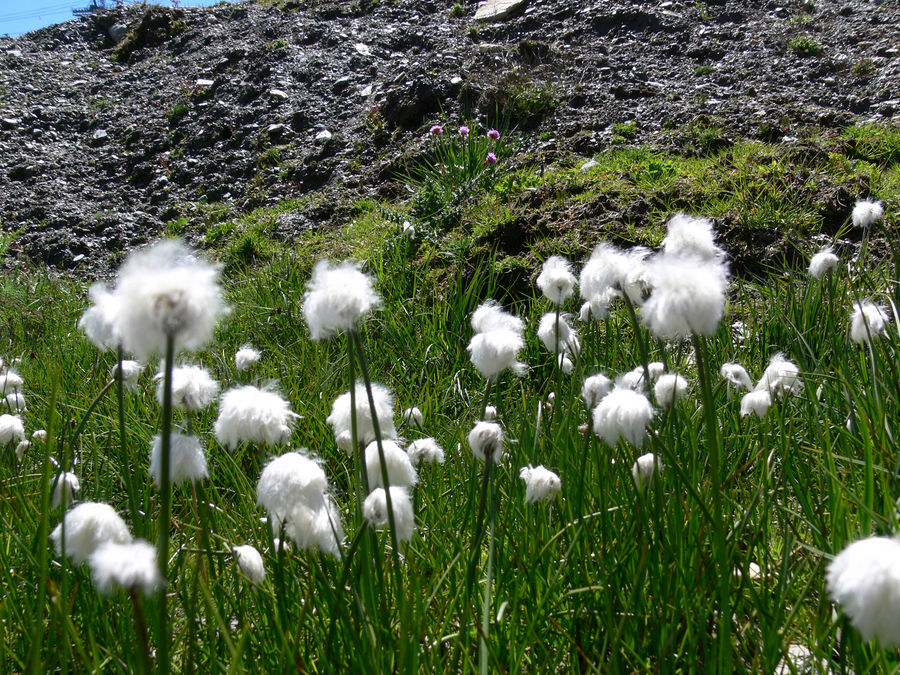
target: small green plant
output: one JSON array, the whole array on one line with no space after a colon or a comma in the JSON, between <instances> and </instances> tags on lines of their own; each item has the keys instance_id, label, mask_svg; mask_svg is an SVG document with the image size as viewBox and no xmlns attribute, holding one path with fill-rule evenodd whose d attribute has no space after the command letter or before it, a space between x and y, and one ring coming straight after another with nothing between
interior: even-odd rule
<instances>
[{"instance_id":1,"label":"small green plant","mask_svg":"<svg viewBox=\"0 0 900 675\"><path fill-rule=\"evenodd\" d=\"M704 65L706 66L700 66L696 68L694 72L696 76L705 76L710 74L714 71L712 66Z\"/></svg>"},{"instance_id":2,"label":"small green plant","mask_svg":"<svg viewBox=\"0 0 900 675\"><path fill-rule=\"evenodd\" d=\"M453 18L458 18L464 16L465 12L465 8L461 3L457 3L453 5L450 11L450 16Z\"/></svg>"},{"instance_id":3,"label":"small green plant","mask_svg":"<svg viewBox=\"0 0 900 675\"><path fill-rule=\"evenodd\" d=\"M167 116L170 123L175 123L188 113L191 107L186 103L181 102L175 104L169 112Z\"/></svg>"},{"instance_id":4,"label":"small green plant","mask_svg":"<svg viewBox=\"0 0 900 675\"><path fill-rule=\"evenodd\" d=\"M626 121L628 122L615 123L612 128L613 134L613 142L620 143L627 142L634 139L638 130L636 121Z\"/></svg>"},{"instance_id":5,"label":"small green plant","mask_svg":"<svg viewBox=\"0 0 900 675\"><path fill-rule=\"evenodd\" d=\"M696 6L698 16L702 22L707 23L711 22L712 18L710 13L708 4L704 2L698 2Z\"/></svg>"},{"instance_id":6,"label":"small green plant","mask_svg":"<svg viewBox=\"0 0 900 675\"><path fill-rule=\"evenodd\" d=\"M852 66L851 71L854 76L859 77L869 77L874 73L875 69L874 61L870 58L863 58Z\"/></svg>"},{"instance_id":7,"label":"small green plant","mask_svg":"<svg viewBox=\"0 0 900 675\"><path fill-rule=\"evenodd\" d=\"M261 153L257 160L257 164L260 169L276 166L279 166L282 162L281 151L283 149L279 146L272 146Z\"/></svg>"},{"instance_id":8,"label":"small green plant","mask_svg":"<svg viewBox=\"0 0 900 675\"><path fill-rule=\"evenodd\" d=\"M824 51L824 47L814 39L808 36L798 36L790 40L790 48L791 52L798 56L803 58L817 56L821 55Z\"/></svg>"}]
</instances>

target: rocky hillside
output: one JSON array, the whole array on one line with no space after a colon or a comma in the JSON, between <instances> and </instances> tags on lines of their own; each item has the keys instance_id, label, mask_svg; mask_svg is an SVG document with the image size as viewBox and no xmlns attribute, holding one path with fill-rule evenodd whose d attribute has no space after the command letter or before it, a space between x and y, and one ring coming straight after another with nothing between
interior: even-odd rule
<instances>
[{"instance_id":1,"label":"rocky hillside","mask_svg":"<svg viewBox=\"0 0 900 675\"><path fill-rule=\"evenodd\" d=\"M732 136L790 141L801 127L841 127L857 121L890 122L900 111L900 7L893 1L842 0L711 0L701 3L672 0L533 0L512 17L487 22L475 20L476 5L425 0L281 1L258 0L199 9L135 7L77 20L13 39L0 39L0 229L18 233L12 249L55 266L100 269L126 248L157 235L167 222L198 217L213 204L234 214L305 195L317 197L281 221L278 236L291 237L298 229L326 226L342 216L341 206L360 196L398 194L394 176L421 148L429 125L439 120L514 127L526 136L525 146L548 161L570 152L590 159L624 129L632 142L658 142L662 134L706 119Z\"/></svg>"}]
</instances>

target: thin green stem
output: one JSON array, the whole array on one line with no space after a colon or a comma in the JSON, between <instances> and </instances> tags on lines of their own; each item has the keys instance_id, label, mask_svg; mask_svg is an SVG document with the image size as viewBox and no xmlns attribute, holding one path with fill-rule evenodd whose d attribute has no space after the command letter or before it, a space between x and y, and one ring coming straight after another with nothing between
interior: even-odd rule
<instances>
[{"instance_id":1,"label":"thin green stem","mask_svg":"<svg viewBox=\"0 0 900 675\"><path fill-rule=\"evenodd\" d=\"M146 622L141 600L139 595L136 590L133 588L129 590L129 596L133 606L138 645L140 654L140 661L142 668L142 672L148 675L153 671L150 653L149 644Z\"/></svg>"},{"instance_id":2,"label":"thin green stem","mask_svg":"<svg viewBox=\"0 0 900 675\"><path fill-rule=\"evenodd\" d=\"M167 335L164 366L163 395L160 458L160 509L158 519L158 565L164 580L168 582L169 533L171 514L171 482L170 478L171 452L172 402L172 375L174 364L174 334ZM167 600L165 587L159 597L158 632L157 641L158 671L161 675L165 675L170 672L169 655L170 642Z\"/></svg>"},{"instance_id":3,"label":"thin green stem","mask_svg":"<svg viewBox=\"0 0 900 675\"><path fill-rule=\"evenodd\" d=\"M126 441L124 402L124 376L122 370L123 350L120 344L117 350L116 385L120 450L120 455L126 464L122 472L128 499L133 531L136 537L143 537L143 523L138 505L138 499L134 481L134 476L131 468L133 464Z\"/></svg>"}]
</instances>

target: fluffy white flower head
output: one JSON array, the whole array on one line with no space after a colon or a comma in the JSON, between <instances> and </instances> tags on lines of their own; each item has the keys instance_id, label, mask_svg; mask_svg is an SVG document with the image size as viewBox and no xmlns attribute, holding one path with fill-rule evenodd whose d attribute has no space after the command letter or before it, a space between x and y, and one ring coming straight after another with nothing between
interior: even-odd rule
<instances>
[{"instance_id":1,"label":"fluffy white flower head","mask_svg":"<svg viewBox=\"0 0 900 675\"><path fill-rule=\"evenodd\" d=\"M21 462L23 460L26 453L32 446L32 442L28 440L21 440L16 446L14 451L17 461Z\"/></svg>"},{"instance_id":2,"label":"fluffy white flower head","mask_svg":"<svg viewBox=\"0 0 900 675\"><path fill-rule=\"evenodd\" d=\"M767 413L772 403L772 398L770 392L766 389L749 392L742 397L740 407L740 413L743 418L753 413L760 418L764 417Z\"/></svg>"},{"instance_id":3,"label":"fluffy white flower head","mask_svg":"<svg viewBox=\"0 0 900 675\"><path fill-rule=\"evenodd\" d=\"M123 385L127 391L136 392L138 388L138 380L144 368L140 362L133 360L123 360L121 364ZM117 362L112 369L112 376L117 377L119 366Z\"/></svg>"},{"instance_id":4,"label":"fluffy white flower head","mask_svg":"<svg viewBox=\"0 0 900 675\"><path fill-rule=\"evenodd\" d=\"M89 290L89 295L93 304L81 317L78 322L78 326L95 346L102 351L116 350L121 343L120 324L121 300L119 295L111 291L103 284L94 284Z\"/></svg>"},{"instance_id":5,"label":"fluffy white flower head","mask_svg":"<svg viewBox=\"0 0 900 675\"><path fill-rule=\"evenodd\" d=\"M121 302L119 327L123 347L140 358L156 353L164 353L168 336L174 337L176 351L197 349L209 342L219 318L227 312L218 280L219 268L199 260L181 241L167 240L130 255L121 269L115 291Z\"/></svg>"},{"instance_id":6,"label":"fluffy white flower head","mask_svg":"<svg viewBox=\"0 0 900 675\"><path fill-rule=\"evenodd\" d=\"M74 473L68 472L64 472L58 475L54 484L52 498L52 508L56 508L62 505L68 505L73 499L80 489L80 482L78 478Z\"/></svg>"},{"instance_id":7,"label":"fluffy white flower head","mask_svg":"<svg viewBox=\"0 0 900 675\"><path fill-rule=\"evenodd\" d=\"M641 308L642 321L656 337L664 339L684 338L694 335L710 335L715 332L725 310L728 273L726 263L716 260L708 261L704 260L658 255L647 263L647 278L652 289L650 297Z\"/></svg>"},{"instance_id":8,"label":"fluffy white flower head","mask_svg":"<svg viewBox=\"0 0 900 675\"><path fill-rule=\"evenodd\" d=\"M653 406L646 396L626 388L616 387L593 409L593 427L596 434L610 446L615 446L620 436L636 447L641 447L647 432L647 426L654 414Z\"/></svg>"},{"instance_id":9,"label":"fluffy white flower head","mask_svg":"<svg viewBox=\"0 0 900 675\"><path fill-rule=\"evenodd\" d=\"M405 487L392 485L389 489L395 528L397 536L400 541L410 541L415 530L415 521L412 503L409 493ZM377 487L367 496L363 503L363 516L372 527L379 528L385 528L389 526L387 496L383 488Z\"/></svg>"},{"instance_id":10,"label":"fluffy white flower head","mask_svg":"<svg viewBox=\"0 0 900 675\"><path fill-rule=\"evenodd\" d=\"M576 283L576 279L571 269L571 263L565 258L561 256L550 256L543 265L541 272L537 278L537 284L544 296L554 304L560 305L573 295Z\"/></svg>"},{"instance_id":11,"label":"fluffy white flower head","mask_svg":"<svg viewBox=\"0 0 900 675\"><path fill-rule=\"evenodd\" d=\"M583 300L592 303L592 312L596 301L599 316L603 316L610 301L628 286L630 281L635 281L642 276L642 265L648 251L638 247L635 253L626 252L606 242L602 242L594 248L590 257L583 267L580 276L580 294Z\"/></svg>"},{"instance_id":12,"label":"fluffy white flower head","mask_svg":"<svg viewBox=\"0 0 900 675\"><path fill-rule=\"evenodd\" d=\"M376 439L375 426L364 382L357 382L355 388L355 412L351 407L351 395L349 391L339 396L333 403L331 412L326 420L332 427L337 441L343 433L350 435L352 420L355 413L358 442L367 444ZM378 383L371 383L372 395L375 406L375 417L378 423L382 438L391 438L397 435L394 420L394 396L388 388ZM353 452L351 447L347 452Z\"/></svg>"},{"instance_id":13,"label":"fluffy white flower head","mask_svg":"<svg viewBox=\"0 0 900 675\"><path fill-rule=\"evenodd\" d=\"M868 300L855 303L851 316L850 337L856 344L864 344L869 343L871 338L880 337L885 331L890 320L890 316L883 307L878 306Z\"/></svg>"},{"instance_id":14,"label":"fluffy white flower head","mask_svg":"<svg viewBox=\"0 0 900 675\"><path fill-rule=\"evenodd\" d=\"M209 474L204 450L198 437L191 435L179 433L170 433L170 457L169 474L172 484L177 484L188 481L193 483L207 478ZM151 455L149 472L154 482L159 487L162 483L162 437L160 433L153 437L151 444Z\"/></svg>"},{"instance_id":15,"label":"fluffy white flower head","mask_svg":"<svg viewBox=\"0 0 900 675\"><path fill-rule=\"evenodd\" d=\"M672 373L661 375L654 387L654 393L658 404L664 408L671 408L685 395L688 389L688 382L683 376Z\"/></svg>"},{"instance_id":16,"label":"fluffy white flower head","mask_svg":"<svg viewBox=\"0 0 900 675\"><path fill-rule=\"evenodd\" d=\"M24 386L24 379L15 371L10 369L0 371L0 394L5 395L21 391Z\"/></svg>"},{"instance_id":17,"label":"fluffy white flower head","mask_svg":"<svg viewBox=\"0 0 900 675\"><path fill-rule=\"evenodd\" d=\"M14 392L6 395L5 400L5 405L7 409L11 410L15 413L25 412L27 409L24 395L19 392Z\"/></svg>"},{"instance_id":18,"label":"fluffy white flower head","mask_svg":"<svg viewBox=\"0 0 900 675\"><path fill-rule=\"evenodd\" d=\"M388 485L413 486L418 482L418 475L409 455L394 440L382 440L381 445L384 456L384 465L386 469ZM384 486L380 456L377 441L373 441L365 448L365 458L367 474L370 488L380 487Z\"/></svg>"},{"instance_id":19,"label":"fluffy white flower head","mask_svg":"<svg viewBox=\"0 0 900 675\"><path fill-rule=\"evenodd\" d=\"M320 463L299 452L291 451L271 460L264 468L257 485L257 504L265 508L276 533L298 504L303 504L315 510L321 507L325 501L325 495L328 485L325 473Z\"/></svg>"},{"instance_id":20,"label":"fluffy white flower head","mask_svg":"<svg viewBox=\"0 0 900 675\"><path fill-rule=\"evenodd\" d=\"M744 367L737 363L725 363L720 368L720 376L732 385L739 389L749 390L753 388L752 380Z\"/></svg>"},{"instance_id":21,"label":"fluffy white flower head","mask_svg":"<svg viewBox=\"0 0 900 675\"><path fill-rule=\"evenodd\" d=\"M811 258L808 270L810 276L816 279L820 279L826 274L835 271L839 264L839 260L830 247L825 247L815 254Z\"/></svg>"},{"instance_id":22,"label":"fluffy white flower head","mask_svg":"<svg viewBox=\"0 0 900 675\"><path fill-rule=\"evenodd\" d=\"M648 453L638 457L632 468L632 476L636 487L640 493L652 485L656 472L662 468L662 461L652 453Z\"/></svg>"},{"instance_id":23,"label":"fluffy white flower head","mask_svg":"<svg viewBox=\"0 0 900 675\"><path fill-rule=\"evenodd\" d=\"M496 330L507 330L522 335L524 327L521 319L503 310L500 304L492 299L481 304L473 313L471 319L471 325L474 332L479 333L488 332Z\"/></svg>"},{"instance_id":24,"label":"fluffy white flower head","mask_svg":"<svg viewBox=\"0 0 900 675\"><path fill-rule=\"evenodd\" d=\"M525 482L526 487L525 502L530 503L553 500L561 490L562 484L558 475L541 465L534 467L529 466L521 467L519 474L520 478Z\"/></svg>"},{"instance_id":25,"label":"fluffy white flower head","mask_svg":"<svg viewBox=\"0 0 900 675\"><path fill-rule=\"evenodd\" d=\"M445 460L445 454L443 450L433 437L429 437L412 441L407 447L406 451L413 465L416 466L422 462L443 464Z\"/></svg>"},{"instance_id":26,"label":"fluffy white flower head","mask_svg":"<svg viewBox=\"0 0 900 675\"><path fill-rule=\"evenodd\" d=\"M589 411L590 411L613 389L613 383L604 373L598 373L585 379L581 392L582 397Z\"/></svg>"},{"instance_id":27,"label":"fluffy white flower head","mask_svg":"<svg viewBox=\"0 0 900 675\"><path fill-rule=\"evenodd\" d=\"M540 321L537 334L546 349L552 353L577 355L580 351L580 341L576 330L570 326L568 320L570 316L566 314L559 314L557 323L557 316L554 311L543 315Z\"/></svg>"},{"instance_id":28,"label":"fluffy white flower head","mask_svg":"<svg viewBox=\"0 0 900 675\"><path fill-rule=\"evenodd\" d=\"M57 526L50 535L58 555L62 555L63 546L65 542L65 554L76 564L82 563L102 544L107 542L120 543L130 543L132 538L125 523L112 507L105 503L85 502L72 507L64 516L65 541L63 542L63 523Z\"/></svg>"},{"instance_id":29,"label":"fluffy white flower head","mask_svg":"<svg viewBox=\"0 0 900 675\"><path fill-rule=\"evenodd\" d=\"M236 563L241 573L249 579L255 585L261 585L264 581L266 573L262 557L258 550L251 545L242 545L231 548Z\"/></svg>"},{"instance_id":30,"label":"fluffy white flower head","mask_svg":"<svg viewBox=\"0 0 900 675\"><path fill-rule=\"evenodd\" d=\"M828 566L826 577L828 591L833 600L838 603L865 640L878 638L883 648L892 648L900 645L900 542L892 538L880 537L871 537L851 543Z\"/></svg>"},{"instance_id":31,"label":"fluffy white flower head","mask_svg":"<svg viewBox=\"0 0 900 675\"><path fill-rule=\"evenodd\" d=\"M288 515L284 525L287 536L295 542L302 550L320 551L336 557L340 557L340 547L344 538L344 532L340 518L340 513L334 501L327 494L319 505L310 505L303 501L298 502Z\"/></svg>"},{"instance_id":32,"label":"fluffy white flower head","mask_svg":"<svg viewBox=\"0 0 900 675\"><path fill-rule=\"evenodd\" d=\"M852 221L854 226L863 229L867 229L882 219L884 214L883 206L881 202L876 200L868 199L856 202L852 211Z\"/></svg>"},{"instance_id":33,"label":"fluffy white flower head","mask_svg":"<svg viewBox=\"0 0 900 675\"><path fill-rule=\"evenodd\" d=\"M769 364L755 387L755 391L767 391L775 398L779 398L789 394L796 394L804 387L799 375L799 367L794 363L786 359L782 353L776 353L770 360Z\"/></svg>"},{"instance_id":34,"label":"fluffy white flower head","mask_svg":"<svg viewBox=\"0 0 900 675\"><path fill-rule=\"evenodd\" d=\"M523 375L527 367L517 360L517 354L524 346L522 320L506 312L494 300L489 300L478 307L472 315L471 324L475 333L468 346L471 362L487 380L495 377L509 367L516 375Z\"/></svg>"},{"instance_id":35,"label":"fluffy white flower head","mask_svg":"<svg viewBox=\"0 0 900 675\"><path fill-rule=\"evenodd\" d=\"M310 331L311 338L316 341L330 338L339 331L352 329L362 317L369 313L380 305L380 296L373 290L371 278L362 272L358 264L347 261L333 266L329 261L321 260L315 265L303 303L303 313Z\"/></svg>"},{"instance_id":36,"label":"fluffy white flower head","mask_svg":"<svg viewBox=\"0 0 900 675\"><path fill-rule=\"evenodd\" d=\"M671 216L667 224L668 232L662 243L662 248L666 256L698 258L707 261L717 261L724 258L724 252L715 244L715 234L712 221L702 217L694 217L681 213Z\"/></svg>"},{"instance_id":37,"label":"fluffy white flower head","mask_svg":"<svg viewBox=\"0 0 900 675\"><path fill-rule=\"evenodd\" d=\"M0 447L16 442L24 441L25 435L24 426L22 420L17 416L3 413L0 417Z\"/></svg>"},{"instance_id":38,"label":"fluffy white flower head","mask_svg":"<svg viewBox=\"0 0 900 675\"><path fill-rule=\"evenodd\" d=\"M258 362L261 357L261 353L250 345L246 344L241 347L235 354L235 365L237 370L241 372L246 371Z\"/></svg>"},{"instance_id":39,"label":"fluffy white flower head","mask_svg":"<svg viewBox=\"0 0 900 675\"><path fill-rule=\"evenodd\" d=\"M502 428L496 422L478 421L468 435L468 443L476 458L485 461L489 459L495 463L499 461L502 455L504 438Z\"/></svg>"},{"instance_id":40,"label":"fluffy white flower head","mask_svg":"<svg viewBox=\"0 0 900 675\"><path fill-rule=\"evenodd\" d=\"M404 410L402 416L403 421L409 426L414 428L421 429L423 425L424 419L422 412L417 406L413 406Z\"/></svg>"},{"instance_id":41,"label":"fluffy white flower head","mask_svg":"<svg viewBox=\"0 0 900 675\"><path fill-rule=\"evenodd\" d=\"M226 391L221 398L219 415L214 427L215 439L227 448L233 449L243 442L262 444L272 446L286 443L290 440L292 424L298 415L290 410L288 402L275 392L248 385Z\"/></svg>"},{"instance_id":42,"label":"fluffy white flower head","mask_svg":"<svg viewBox=\"0 0 900 675\"><path fill-rule=\"evenodd\" d=\"M210 405L215 399L219 392L219 385L212 377L209 371L199 366L186 365L173 368L172 373L172 403L175 408L191 411L199 411ZM156 399L162 406L164 391L164 372L156 373L155 379L157 383Z\"/></svg>"},{"instance_id":43,"label":"fluffy white flower head","mask_svg":"<svg viewBox=\"0 0 900 675\"><path fill-rule=\"evenodd\" d=\"M132 543L123 543L107 542L98 547L90 556L88 562L95 585L100 593L110 595L117 586L130 591L140 591L145 595L151 595L164 586L165 581L157 566L157 551L153 545L143 540L137 540Z\"/></svg>"}]
</instances>

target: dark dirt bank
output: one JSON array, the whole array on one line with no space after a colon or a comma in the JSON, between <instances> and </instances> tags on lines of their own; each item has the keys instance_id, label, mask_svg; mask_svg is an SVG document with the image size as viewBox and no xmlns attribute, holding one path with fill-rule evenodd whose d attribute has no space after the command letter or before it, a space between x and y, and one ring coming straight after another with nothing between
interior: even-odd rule
<instances>
[{"instance_id":1,"label":"dark dirt bank","mask_svg":"<svg viewBox=\"0 0 900 675\"><path fill-rule=\"evenodd\" d=\"M439 119L493 124L496 111L526 135L528 148L543 151L548 160L571 151L587 157L607 147L617 125L634 120L635 142L651 141L661 129L679 128L703 115L736 136L776 140L803 127L841 127L856 121L890 122L900 111L900 10L894 1L836 0L709 0L705 2L618 0L534 0L516 17L489 23L474 22L475 3L456 5L428 0L287 1L278 3L248 2L198 9L131 8L76 20L13 39L0 37L0 229L20 233L12 248L54 266L98 269L203 203L223 203L235 213L298 196L317 194L310 207L285 222L281 235L288 238L299 229L328 225L348 199L394 190L390 179L402 159L415 155L430 124Z\"/></svg>"}]
</instances>

